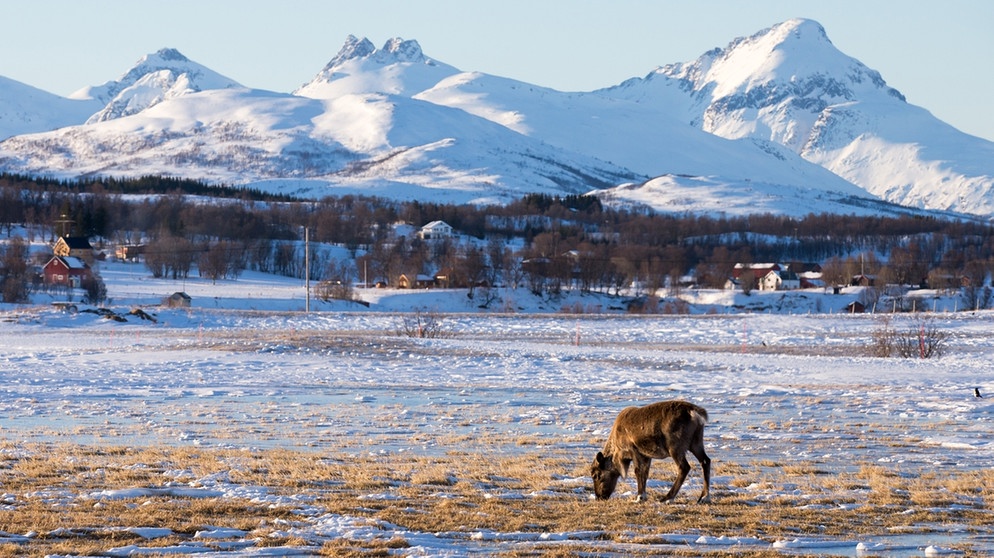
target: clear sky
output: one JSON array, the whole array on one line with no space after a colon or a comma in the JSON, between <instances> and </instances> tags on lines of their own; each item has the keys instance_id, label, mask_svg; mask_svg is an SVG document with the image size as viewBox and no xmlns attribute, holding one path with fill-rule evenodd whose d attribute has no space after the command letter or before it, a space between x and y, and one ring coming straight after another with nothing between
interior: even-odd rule
<instances>
[{"instance_id":1,"label":"clear sky","mask_svg":"<svg viewBox=\"0 0 994 558\"><path fill-rule=\"evenodd\" d=\"M567 91L585 91L610 86L668 63L691 61L706 51L791 18L806 17L822 23L836 48L875 69L910 101L965 132L994 140L994 0L713 0L503 0L499 1L443 0L0 0L4 31L0 41L0 75L61 95L120 77L142 56L168 46L194 60L249 87L289 92L311 79L338 51L349 34L368 38L379 47L392 36L418 40L427 56L467 71L479 71Z\"/></svg>"}]
</instances>

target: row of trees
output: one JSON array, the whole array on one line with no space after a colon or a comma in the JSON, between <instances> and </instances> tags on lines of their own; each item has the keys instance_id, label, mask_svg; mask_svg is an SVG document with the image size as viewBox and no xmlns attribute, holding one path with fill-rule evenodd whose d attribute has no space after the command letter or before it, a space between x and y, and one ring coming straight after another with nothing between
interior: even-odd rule
<instances>
[{"instance_id":1,"label":"row of trees","mask_svg":"<svg viewBox=\"0 0 994 558\"><path fill-rule=\"evenodd\" d=\"M342 196L310 202L171 179L144 178L133 181L45 181L27 177L0 175L0 227L9 237L15 225L25 226L28 236L53 241L58 234L86 235L98 244L145 243L145 262L153 276L184 278L194 269L213 279L236 276L246 269L331 281L380 280L395 284L398 276L441 273L450 285L504 284L525 286L537 293L555 293L564 288L608 291L634 284L648 292L680 284L679 278L690 273L702 287L722 287L736 262L821 262L828 284L843 284L859 273L878 276L882 281L948 287L985 282L994 261L994 230L988 222L903 215L891 217L812 215L802 218L768 215L733 217L661 213L645 210L606 208L595 197L530 195L505 206L477 206L393 201L370 197ZM461 233L478 240L472 243L428 242L394 233L397 222L419 226L434 220L444 220ZM309 269L305 269L301 238L306 226L313 242ZM349 261L336 261L324 247L333 244L350 249ZM17 267L4 267L4 277L14 276Z\"/></svg>"}]
</instances>

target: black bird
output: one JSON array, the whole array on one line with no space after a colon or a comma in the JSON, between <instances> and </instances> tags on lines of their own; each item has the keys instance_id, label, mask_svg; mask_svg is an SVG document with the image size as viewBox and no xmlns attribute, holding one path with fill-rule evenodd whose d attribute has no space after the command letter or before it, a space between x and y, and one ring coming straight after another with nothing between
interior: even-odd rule
<instances>
[{"instance_id":1,"label":"black bird","mask_svg":"<svg viewBox=\"0 0 994 558\"><path fill-rule=\"evenodd\" d=\"M980 398L982 398L979 388L975 388L975 397Z\"/></svg>"}]
</instances>

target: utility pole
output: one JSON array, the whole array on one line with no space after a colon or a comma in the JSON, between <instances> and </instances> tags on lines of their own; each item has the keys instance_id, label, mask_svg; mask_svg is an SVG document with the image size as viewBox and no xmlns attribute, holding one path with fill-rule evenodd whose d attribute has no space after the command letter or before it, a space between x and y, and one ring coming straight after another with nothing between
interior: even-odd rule
<instances>
[{"instance_id":1,"label":"utility pole","mask_svg":"<svg viewBox=\"0 0 994 558\"><path fill-rule=\"evenodd\" d=\"M309 229L306 225L304 228L305 236L305 293L306 291L305 300L305 312L309 314L310 308L310 299L309 276L310 269L309 256Z\"/></svg>"},{"instance_id":2,"label":"utility pole","mask_svg":"<svg viewBox=\"0 0 994 558\"><path fill-rule=\"evenodd\" d=\"M67 237L71 234L72 230L73 220L68 218L66 214L62 214L60 219L56 220L55 222L58 226L60 234L58 235L61 237Z\"/></svg>"}]
</instances>

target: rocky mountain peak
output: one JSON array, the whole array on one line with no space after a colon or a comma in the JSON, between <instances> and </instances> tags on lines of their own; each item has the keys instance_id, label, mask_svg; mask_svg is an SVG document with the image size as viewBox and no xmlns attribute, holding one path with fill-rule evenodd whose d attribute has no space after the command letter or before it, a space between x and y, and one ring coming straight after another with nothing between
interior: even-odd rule
<instances>
[{"instance_id":1,"label":"rocky mountain peak","mask_svg":"<svg viewBox=\"0 0 994 558\"><path fill-rule=\"evenodd\" d=\"M339 51L325 67L324 70L329 70L350 60L365 58L371 55L376 49L372 42L365 38L359 38L350 34Z\"/></svg>"},{"instance_id":2,"label":"rocky mountain peak","mask_svg":"<svg viewBox=\"0 0 994 558\"><path fill-rule=\"evenodd\" d=\"M421 63L426 61L419 43L415 40L404 40L398 37L388 40L379 52L379 60L384 63L399 62Z\"/></svg>"},{"instance_id":3,"label":"rocky mountain peak","mask_svg":"<svg viewBox=\"0 0 994 558\"><path fill-rule=\"evenodd\" d=\"M295 95L318 98L331 98L349 94L391 94L412 95L431 87L443 79L458 72L456 69L425 57L419 43L414 40L407 40L397 37L387 40L382 48L376 49L368 39L349 35L339 52L312 80L294 91Z\"/></svg>"}]
</instances>

